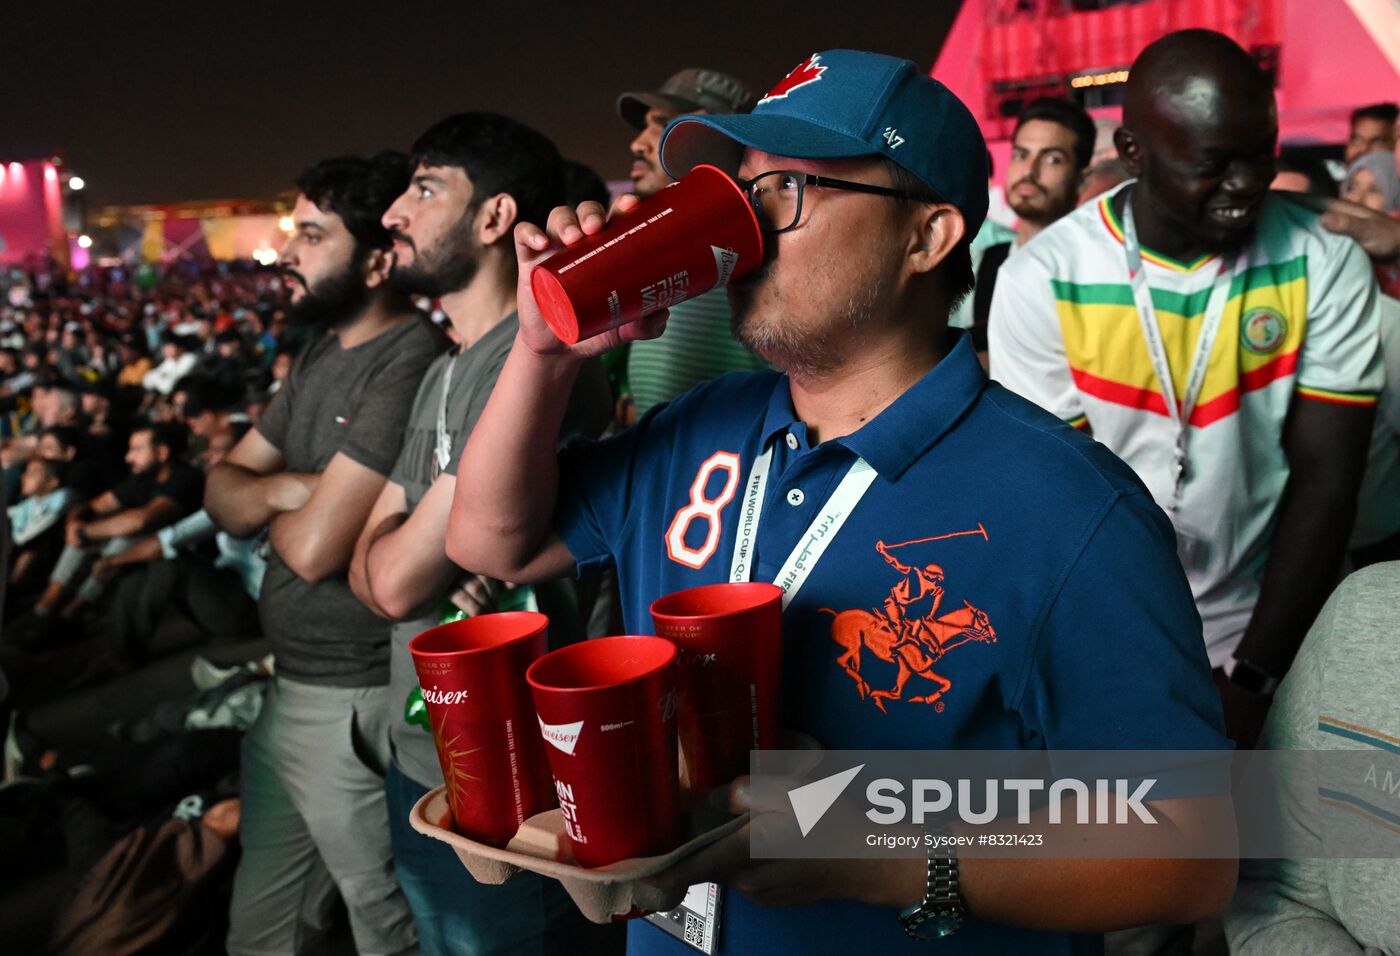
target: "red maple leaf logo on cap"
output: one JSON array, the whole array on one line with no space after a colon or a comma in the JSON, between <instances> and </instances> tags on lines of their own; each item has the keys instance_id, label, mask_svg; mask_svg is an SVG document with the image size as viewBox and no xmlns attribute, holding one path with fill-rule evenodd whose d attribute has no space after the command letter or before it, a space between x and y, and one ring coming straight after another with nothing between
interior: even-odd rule
<instances>
[{"instance_id":1,"label":"red maple leaf logo on cap","mask_svg":"<svg viewBox=\"0 0 1400 956\"><path fill-rule=\"evenodd\" d=\"M820 64L820 54L813 54L789 73L772 88L764 97L759 100L757 105L762 105L773 100L787 97L793 90L817 81L828 68Z\"/></svg>"}]
</instances>

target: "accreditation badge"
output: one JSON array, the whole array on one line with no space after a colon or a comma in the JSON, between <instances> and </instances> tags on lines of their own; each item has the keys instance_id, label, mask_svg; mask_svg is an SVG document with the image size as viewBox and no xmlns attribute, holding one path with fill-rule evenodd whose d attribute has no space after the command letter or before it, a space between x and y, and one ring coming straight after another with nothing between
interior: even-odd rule
<instances>
[{"instance_id":1,"label":"accreditation badge","mask_svg":"<svg viewBox=\"0 0 1400 956\"><path fill-rule=\"evenodd\" d=\"M712 956L716 949L719 939L719 914L721 898L719 885L712 883L704 883L689 887L685 898L681 905L673 911L649 914L645 919L699 952Z\"/></svg>"}]
</instances>

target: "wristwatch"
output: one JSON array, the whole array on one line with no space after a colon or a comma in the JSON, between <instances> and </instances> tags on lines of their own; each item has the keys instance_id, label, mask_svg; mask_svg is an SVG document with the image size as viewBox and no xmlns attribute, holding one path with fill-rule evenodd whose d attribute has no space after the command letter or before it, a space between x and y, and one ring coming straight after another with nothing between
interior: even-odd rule
<instances>
[{"instance_id":1,"label":"wristwatch","mask_svg":"<svg viewBox=\"0 0 1400 956\"><path fill-rule=\"evenodd\" d=\"M1273 695L1281 683L1280 679L1272 675L1257 665L1243 658L1235 658L1227 676L1232 684L1249 693L1261 696Z\"/></svg>"},{"instance_id":2,"label":"wristwatch","mask_svg":"<svg viewBox=\"0 0 1400 956\"><path fill-rule=\"evenodd\" d=\"M928 835L947 837L951 835L951 828L936 825L926 828L926 841L928 845L926 892L923 900L902 910L899 915L900 924L907 934L915 940L930 941L949 937L958 931L966 915L966 908L961 897L959 881L959 862L954 848L946 841L927 839Z\"/></svg>"}]
</instances>

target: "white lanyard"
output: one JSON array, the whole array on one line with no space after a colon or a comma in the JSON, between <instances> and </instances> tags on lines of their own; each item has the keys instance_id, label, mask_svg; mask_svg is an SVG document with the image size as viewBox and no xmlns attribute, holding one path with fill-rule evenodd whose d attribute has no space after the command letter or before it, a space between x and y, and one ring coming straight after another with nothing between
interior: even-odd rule
<instances>
[{"instance_id":1,"label":"white lanyard","mask_svg":"<svg viewBox=\"0 0 1400 956\"><path fill-rule=\"evenodd\" d=\"M451 463L451 436L447 429L447 409L453 371L458 355L454 353L446 368L444 375L436 425L436 440L434 452L436 465L434 477L447 471Z\"/></svg>"},{"instance_id":2,"label":"white lanyard","mask_svg":"<svg viewBox=\"0 0 1400 956\"><path fill-rule=\"evenodd\" d=\"M1173 489L1166 511L1172 515L1180 504L1187 475L1187 450L1190 420L1202 392L1209 362L1219 330L1235 273L1236 256L1221 259L1205 310L1183 396L1178 404L1170 366L1147 280L1135 227L1130 187L1124 191L1122 222L1125 254L1133 295L1149 354L1168 414L1177 429L1172 465Z\"/></svg>"},{"instance_id":3,"label":"white lanyard","mask_svg":"<svg viewBox=\"0 0 1400 956\"><path fill-rule=\"evenodd\" d=\"M785 610L810 576L832 541L877 476L875 470L863 459L857 458L817 516L799 539L774 581L784 592L782 604ZM730 582L745 582L752 579L756 539L772 457L772 449L768 448L756 458L744 486L745 496L739 518L730 575Z\"/></svg>"}]
</instances>

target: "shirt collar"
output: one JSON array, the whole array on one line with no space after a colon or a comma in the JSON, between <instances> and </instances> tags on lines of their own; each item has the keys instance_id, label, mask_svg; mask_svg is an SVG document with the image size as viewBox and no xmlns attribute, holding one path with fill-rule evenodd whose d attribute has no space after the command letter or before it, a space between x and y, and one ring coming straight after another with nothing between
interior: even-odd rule
<instances>
[{"instance_id":1,"label":"shirt collar","mask_svg":"<svg viewBox=\"0 0 1400 956\"><path fill-rule=\"evenodd\" d=\"M876 417L854 433L835 441L869 463L883 479L896 481L912 463L951 429L986 387L987 379L968 335L949 329L954 345L941 361ZM791 430L797 420L792 403L788 377L784 375L777 380L766 411L761 433L761 447L766 449L775 435Z\"/></svg>"}]
</instances>

